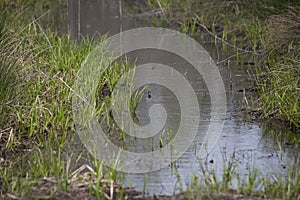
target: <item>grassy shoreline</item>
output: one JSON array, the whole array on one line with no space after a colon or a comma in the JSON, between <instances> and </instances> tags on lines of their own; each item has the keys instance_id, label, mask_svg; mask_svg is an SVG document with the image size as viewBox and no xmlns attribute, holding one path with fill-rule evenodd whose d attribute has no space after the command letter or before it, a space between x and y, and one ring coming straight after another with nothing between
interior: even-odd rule
<instances>
[{"instance_id":1,"label":"grassy shoreline","mask_svg":"<svg viewBox=\"0 0 300 200\"><path fill-rule=\"evenodd\" d=\"M144 1L144 5L138 4L134 4L140 12L151 13L155 25L175 28L182 32L187 33L192 35L201 32L211 33L216 42L221 43L223 47L222 51L227 52L230 48L234 53L227 61L239 61L239 63L249 64L253 65L254 70L253 75L256 81L259 98L255 103L257 107L253 110L259 115L261 119L278 122L279 120L285 126L296 132L300 132L300 65L300 41L299 37L300 31L300 4L297 0L288 2L280 0L272 1L268 0L260 1L228 1L214 0L209 2L193 0L178 1L174 0L150 0Z\"/></svg>"},{"instance_id":2,"label":"grassy shoreline","mask_svg":"<svg viewBox=\"0 0 300 200\"><path fill-rule=\"evenodd\" d=\"M0 7L3 14L0 21L0 53L1 57L0 66L0 106L0 128L1 132L0 143L0 198L7 199L30 199L34 197L49 199L69 198L73 196L79 199L83 198L94 199L130 199L138 193L122 186L123 178L121 173L107 167L100 162L92 159L89 165L79 165L82 154L77 155L65 151L73 137L74 127L71 110L71 102L72 92L70 88L75 78L76 73L84 59L88 54L103 37L95 41L84 39L80 42L71 41L69 35L60 35L49 29L44 29L39 22L32 19L34 9L50 6L42 2L30 2L19 0L14 2L4 1L0 3ZM146 4L149 10L155 9L160 10L160 14L156 15L157 23L164 23L168 25L176 24L183 32L192 33L205 27L224 41L228 41L241 49L251 52L240 59L246 62L253 62L258 67L257 80L260 98L257 104L257 111L264 117L271 117L288 121L288 125L299 126L299 90L299 57L297 50L298 38L287 43L282 43L279 50L272 46L278 41L270 41L266 38L276 38L271 31L265 32L266 21L259 11L246 7L240 0L236 2L238 6L244 5L234 12L241 12L239 16L232 16L232 5L212 9L212 5L196 4L192 0L178 1L174 0L156 1L149 0ZM203 168L204 177L194 177L193 184L187 191L172 197L156 197L160 199L205 199L232 198L236 195L241 195L245 199L267 198L300 199L300 169L291 167L288 177L281 177L277 180L264 178L253 169L248 180L240 180L239 188L235 191L230 190L230 186L235 176L235 165L229 160L224 162L225 168L221 182L217 181L216 174ZM278 26L282 25L279 19L287 17L281 9L291 12L300 12L279 7L278 13L269 12L268 16L275 16L274 22ZM258 183L264 184L265 190L258 192L254 190ZM106 75L114 74L114 78L118 80L118 74L124 71L118 71ZM265 64L263 69L259 68L262 56ZM201 9L210 10L202 15L198 14ZM248 9L253 10L252 14L244 14ZM284 37L284 32L279 35ZM215 15L216 11L221 14ZM289 97L286 102L285 97ZM285 74L281 75L282 70Z\"/></svg>"}]
</instances>

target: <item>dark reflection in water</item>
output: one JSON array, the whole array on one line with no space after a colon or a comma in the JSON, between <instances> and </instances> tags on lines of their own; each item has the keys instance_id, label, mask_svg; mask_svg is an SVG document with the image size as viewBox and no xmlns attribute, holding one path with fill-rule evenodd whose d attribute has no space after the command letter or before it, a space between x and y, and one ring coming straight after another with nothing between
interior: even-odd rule
<instances>
[{"instance_id":1,"label":"dark reflection in water","mask_svg":"<svg viewBox=\"0 0 300 200\"><path fill-rule=\"evenodd\" d=\"M40 6L39 5L34 8L36 15L43 24L45 26L49 27L58 32L64 34L70 34L71 40L80 40L81 37L96 37L100 35L107 34L110 36L129 29L135 28L142 25L136 23L126 9L124 9L126 2L119 0L61 0L55 0L47 2Z\"/></svg>"},{"instance_id":2,"label":"dark reflection in water","mask_svg":"<svg viewBox=\"0 0 300 200\"><path fill-rule=\"evenodd\" d=\"M118 0L88 0L90 1L82 0L68 0L68 25L71 39L79 40L81 36L92 36L96 33L113 35L125 30L132 28L134 28L133 23L126 15L123 11L122 1Z\"/></svg>"}]
</instances>

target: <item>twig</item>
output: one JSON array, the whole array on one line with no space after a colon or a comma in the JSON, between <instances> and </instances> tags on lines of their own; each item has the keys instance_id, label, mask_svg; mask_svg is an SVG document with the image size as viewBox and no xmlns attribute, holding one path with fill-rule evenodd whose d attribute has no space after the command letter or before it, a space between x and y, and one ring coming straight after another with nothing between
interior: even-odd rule
<instances>
[{"instance_id":1,"label":"twig","mask_svg":"<svg viewBox=\"0 0 300 200\"><path fill-rule=\"evenodd\" d=\"M56 61L57 61L57 58L53 49L53 46L52 46L50 41L45 32L41 26L38 22L37 20L38 20L34 15L33 17L33 24L37 25L45 38L48 44L49 45L53 55Z\"/></svg>"},{"instance_id":2,"label":"twig","mask_svg":"<svg viewBox=\"0 0 300 200\"><path fill-rule=\"evenodd\" d=\"M89 165L85 164L83 165L76 170L71 174L72 180L76 178L75 177L83 171L83 170L88 169L91 173L95 175L96 173Z\"/></svg>"},{"instance_id":3,"label":"twig","mask_svg":"<svg viewBox=\"0 0 300 200\"><path fill-rule=\"evenodd\" d=\"M19 197L15 195L8 193L7 192L6 196L11 199L19 199Z\"/></svg>"},{"instance_id":4,"label":"twig","mask_svg":"<svg viewBox=\"0 0 300 200\"><path fill-rule=\"evenodd\" d=\"M226 58L222 60L217 62L216 65L218 65L224 62L226 62L226 61L231 59L232 58L241 54L246 54L246 52L240 52L242 53L237 53Z\"/></svg>"},{"instance_id":5,"label":"twig","mask_svg":"<svg viewBox=\"0 0 300 200\"><path fill-rule=\"evenodd\" d=\"M161 9L156 8L154 9L153 9L149 11L138 14L128 14L129 17L150 17L154 15L157 15L162 13Z\"/></svg>"},{"instance_id":6,"label":"twig","mask_svg":"<svg viewBox=\"0 0 300 200\"><path fill-rule=\"evenodd\" d=\"M163 15L166 16L165 12L159 0L157 0L157 2L161 10Z\"/></svg>"},{"instance_id":7,"label":"twig","mask_svg":"<svg viewBox=\"0 0 300 200\"><path fill-rule=\"evenodd\" d=\"M234 45L223 39L218 36L210 31L206 26L198 22L196 24L201 27L208 33L214 37L216 39L220 41L228 46L232 47L238 50L239 51L246 53L250 53L256 55L260 55L261 53L262 52L258 52L246 50L236 46L237 45ZM196 17L199 18L199 17L196 13Z\"/></svg>"},{"instance_id":8,"label":"twig","mask_svg":"<svg viewBox=\"0 0 300 200\"><path fill-rule=\"evenodd\" d=\"M56 179L53 177L44 177L43 176L42 181L46 181L51 183L56 184L58 183Z\"/></svg>"},{"instance_id":9,"label":"twig","mask_svg":"<svg viewBox=\"0 0 300 200\"><path fill-rule=\"evenodd\" d=\"M30 27L31 24L34 24L34 21L33 21L30 23L22 29L15 35L17 35L21 34L26 28ZM48 11L44 13L40 16L35 19L38 20L43 17L51 11L49 9Z\"/></svg>"},{"instance_id":10,"label":"twig","mask_svg":"<svg viewBox=\"0 0 300 200\"><path fill-rule=\"evenodd\" d=\"M13 128L11 128L8 140L6 144L6 147L7 149L10 142L11 141L15 140L14 139L13 134Z\"/></svg>"},{"instance_id":11,"label":"twig","mask_svg":"<svg viewBox=\"0 0 300 200\"><path fill-rule=\"evenodd\" d=\"M114 189L114 184L113 180L111 180L110 191L110 199L112 200L113 199Z\"/></svg>"},{"instance_id":12,"label":"twig","mask_svg":"<svg viewBox=\"0 0 300 200\"><path fill-rule=\"evenodd\" d=\"M58 78L61 82L67 86L67 88L68 88L77 96L84 102L88 104L89 106L93 106L88 102L87 101L87 100L76 92L75 90L64 81L59 77Z\"/></svg>"}]
</instances>

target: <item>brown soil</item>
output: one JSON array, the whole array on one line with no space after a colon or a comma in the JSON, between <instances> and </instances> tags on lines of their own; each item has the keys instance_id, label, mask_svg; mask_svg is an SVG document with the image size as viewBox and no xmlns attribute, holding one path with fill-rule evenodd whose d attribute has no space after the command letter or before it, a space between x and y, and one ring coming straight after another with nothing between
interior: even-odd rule
<instances>
[{"instance_id":1,"label":"brown soil","mask_svg":"<svg viewBox=\"0 0 300 200\"><path fill-rule=\"evenodd\" d=\"M103 196L98 198L97 197L90 194L89 191L81 190L75 191L77 190L74 190L67 193L65 192L60 192L53 194L52 195L47 192L43 194L42 192L33 193L30 195L21 198L27 200L32 199L48 199L59 200L63 199L68 200L86 200L107 199L111 199L108 197ZM265 200L269 199L263 196L249 196L232 193L228 192L230 193L225 193L205 195L202 196L201 199L217 200ZM201 198L193 197L189 198L183 193L171 196L154 196L156 195L149 197L137 197L137 192L132 191L128 191L124 193L128 196L121 199L126 199L131 200L129 199L140 200L197 200ZM20 197L16 196L12 194L6 194L1 198L4 200L16 199L20 199ZM113 199L118 199L118 195L114 195Z\"/></svg>"},{"instance_id":2,"label":"brown soil","mask_svg":"<svg viewBox=\"0 0 300 200\"><path fill-rule=\"evenodd\" d=\"M91 191L92 191L91 184L87 182L75 182L68 186L67 192L56 192L57 188L57 181L53 178L41 178L36 185L30 188L31 191L27 194L23 196L16 195L11 193L7 193L1 196L0 195L0 199L6 200L17 199L31 200L32 199L43 199L62 200L60 199L69 200L92 200L101 199L110 200L125 199L132 200L130 199L139 200L196 200L200 199L223 200L264 200L269 199L264 196L255 195L249 196L238 194L234 190L226 192L227 193L222 192L218 194L214 193L208 194L202 194L201 198L197 197L196 194L192 194L182 193L176 195L170 196L160 196L142 197L141 193L133 190L129 188L121 188L114 184L103 180L100 184L103 191L98 197L92 194ZM119 196L119 192L120 190L124 191L122 197ZM1 182L0 180L0 185L2 185Z\"/></svg>"}]
</instances>

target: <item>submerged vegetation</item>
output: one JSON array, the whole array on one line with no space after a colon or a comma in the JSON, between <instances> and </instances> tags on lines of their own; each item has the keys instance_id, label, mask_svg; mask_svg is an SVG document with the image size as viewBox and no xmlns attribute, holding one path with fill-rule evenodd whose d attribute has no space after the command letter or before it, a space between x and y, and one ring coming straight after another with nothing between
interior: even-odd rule
<instances>
[{"instance_id":1,"label":"submerged vegetation","mask_svg":"<svg viewBox=\"0 0 300 200\"><path fill-rule=\"evenodd\" d=\"M107 167L100 162L80 153L75 152L72 148L75 130L71 110L72 85L77 71L88 54L103 37L96 39L83 38L80 42L70 40L70 36L60 34L44 27L40 21L44 15L33 17L35 8L41 9L50 5L42 1L26 1L18 0L13 2L5 0L0 3L1 14L0 23L0 185L0 199L30 199L34 197L41 199L60 199L72 197L79 199L129 199L138 194L127 188L121 187L124 180L124 175ZM208 31L215 36L216 41L228 42L223 48L233 48L236 58L255 65L255 76L259 98L254 109L263 117L283 120L299 131L300 109L300 87L299 83L300 73L300 8L297 0L286 6L285 1L221 1L171 0L148 0L136 6L147 6L148 11L155 10L153 18L157 25L179 27L184 33L195 34L199 31ZM268 179L264 177L255 169L250 168L248 180L239 180L236 170L238 164L230 160L224 160L224 170L221 182L215 174L200 163L204 176L192 178L192 183L186 192L180 194L186 199L231 198L235 195L252 198L269 198L300 199L300 170L297 165L291 166L287 175L273 176ZM109 111L105 110L107 105L106 98L110 94L115 83L128 68L128 63L122 68L116 66L106 73L99 85L100 101L97 105L100 114L104 112L109 120ZM237 190L232 191L231 187L237 180ZM131 101L134 109L137 105L136 101ZM141 99L140 94L136 94L136 99ZM179 197L162 197L170 199Z\"/></svg>"}]
</instances>

